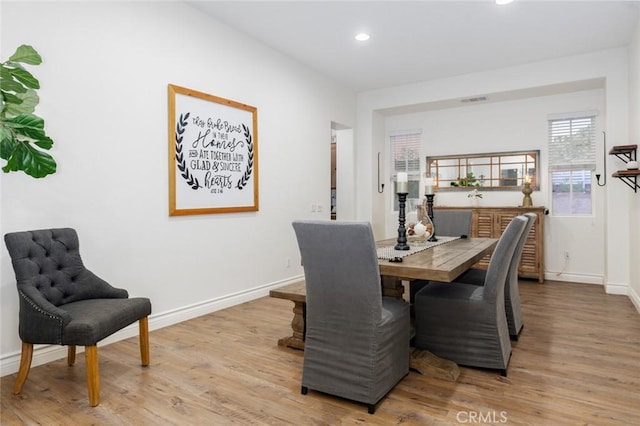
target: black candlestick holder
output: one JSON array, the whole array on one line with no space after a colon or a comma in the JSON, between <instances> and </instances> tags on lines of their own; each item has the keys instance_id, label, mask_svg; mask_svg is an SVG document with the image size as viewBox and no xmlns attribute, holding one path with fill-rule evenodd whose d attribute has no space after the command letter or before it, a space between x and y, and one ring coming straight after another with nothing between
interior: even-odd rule
<instances>
[{"instance_id":1,"label":"black candlestick holder","mask_svg":"<svg viewBox=\"0 0 640 426\"><path fill-rule=\"evenodd\" d=\"M405 222L405 210L406 200L408 193L402 193L398 192L399 208L399 222L397 243L394 248L397 250L408 250L411 248L407 243L406 231Z\"/></svg>"},{"instance_id":2,"label":"black candlestick holder","mask_svg":"<svg viewBox=\"0 0 640 426\"><path fill-rule=\"evenodd\" d=\"M439 240L436 237L436 228L435 224L433 220L433 206L434 198L435 194L425 194L427 201L427 214L429 217L433 225L431 237L426 241L432 242L435 242Z\"/></svg>"}]
</instances>

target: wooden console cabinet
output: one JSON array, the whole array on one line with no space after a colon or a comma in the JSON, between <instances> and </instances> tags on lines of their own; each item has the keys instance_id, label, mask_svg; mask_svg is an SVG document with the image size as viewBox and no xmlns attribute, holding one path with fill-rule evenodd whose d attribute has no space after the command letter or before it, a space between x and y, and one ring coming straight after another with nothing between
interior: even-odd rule
<instances>
[{"instance_id":1,"label":"wooden console cabinet","mask_svg":"<svg viewBox=\"0 0 640 426\"><path fill-rule=\"evenodd\" d=\"M536 279L540 282L544 282L544 224L546 207L449 207L441 206L433 209L446 210L450 209L461 210L473 210L470 237L486 237L499 238L506 227L513 217L529 212L537 213L538 217L529 234L524 246L519 267L519 276L523 278L531 278ZM490 256L487 256L474 266L484 268L488 267Z\"/></svg>"}]
</instances>

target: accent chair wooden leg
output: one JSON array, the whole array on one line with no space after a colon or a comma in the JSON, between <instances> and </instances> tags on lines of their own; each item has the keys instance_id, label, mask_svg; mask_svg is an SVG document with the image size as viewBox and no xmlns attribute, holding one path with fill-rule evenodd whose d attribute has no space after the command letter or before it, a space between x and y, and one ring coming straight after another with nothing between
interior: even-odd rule
<instances>
[{"instance_id":1,"label":"accent chair wooden leg","mask_svg":"<svg viewBox=\"0 0 640 426\"><path fill-rule=\"evenodd\" d=\"M67 360L68 366L73 366L75 362L76 354L76 346L74 345L69 345L68 348L68 355Z\"/></svg>"},{"instance_id":2,"label":"accent chair wooden leg","mask_svg":"<svg viewBox=\"0 0 640 426\"><path fill-rule=\"evenodd\" d=\"M98 359L97 345L85 346L85 354L87 378L88 394L90 406L94 407L98 405L100 401L100 385Z\"/></svg>"},{"instance_id":3,"label":"accent chair wooden leg","mask_svg":"<svg viewBox=\"0 0 640 426\"><path fill-rule=\"evenodd\" d=\"M148 317L145 316L139 320L139 332L140 346L141 362L143 366L148 366L150 362L149 338L148 321Z\"/></svg>"},{"instance_id":4,"label":"accent chair wooden leg","mask_svg":"<svg viewBox=\"0 0 640 426\"><path fill-rule=\"evenodd\" d=\"M19 370L13 389L13 394L16 395L20 393L25 382L27 378L30 368L32 360L33 350L33 344L22 342L21 360L20 363Z\"/></svg>"}]
</instances>

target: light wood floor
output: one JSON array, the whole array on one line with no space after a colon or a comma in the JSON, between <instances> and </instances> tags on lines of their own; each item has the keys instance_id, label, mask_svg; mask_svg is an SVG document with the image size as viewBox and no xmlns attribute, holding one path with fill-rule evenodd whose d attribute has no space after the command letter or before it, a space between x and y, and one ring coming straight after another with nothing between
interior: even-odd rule
<instances>
[{"instance_id":1,"label":"light wood floor","mask_svg":"<svg viewBox=\"0 0 640 426\"><path fill-rule=\"evenodd\" d=\"M264 298L240 305L151 333L151 367L139 367L138 339L130 339L99 348L101 383L101 404L95 408L88 407L83 356L79 356L75 367L66 367L66 359L33 368L20 396L11 395L15 374L1 378L1 425L25 424L142 425L310 424L314 425L357 424L471 424L488 423L518 425L640 425L640 316L627 297L606 295L600 286L548 282L542 284L523 280L521 287L525 325L519 341L514 343L508 377L502 377L496 372L464 368L457 382L422 376L412 370L379 405L375 415L369 415L363 405L310 391L306 396L299 394L303 352L276 346L276 341L290 332L292 303L285 300Z\"/></svg>"}]
</instances>

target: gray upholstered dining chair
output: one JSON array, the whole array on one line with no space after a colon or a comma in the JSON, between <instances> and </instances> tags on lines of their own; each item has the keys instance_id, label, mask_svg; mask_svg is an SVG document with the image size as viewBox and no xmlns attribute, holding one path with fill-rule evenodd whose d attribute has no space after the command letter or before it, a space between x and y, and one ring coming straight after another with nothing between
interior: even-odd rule
<instances>
[{"instance_id":1,"label":"gray upholstered dining chair","mask_svg":"<svg viewBox=\"0 0 640 426\"><path fill-rule=\"evenodd\" d=\"M437 209L433 211L433 221L435 228L435 232L436 236L452 236L459 237L463 235L469 235L471 230L472 216L472 210ZM423 280L413 280L409 282L410 303L414 303L416 293L429 283Z\"/></svg>"},{"instance_id":2,"label":"gray upholstered dining chair","mask_svg":"<svg viewBox=\"0 0 640 426\"><path fill-rule=\"evenodd\" d=\"M148 316L151 312L151 304L148 298L128 298L127 290L115 288L85 268L79 252L79 241L76 231L70 228L61 228L9 233L5 235L5 242L11 258L16 278L20 306L19 313L19 335L22 342L21 362L12 393L19 394L27 378L31 364L34 344L54 344L68 346L67 362L70 367L75 363L76 346L85 346L86 371L89 402L92 407L100 403L100 387L97 348L97 342L134 322L139 321L141 364L147 366L149 361Z\"/></svg>"},{"instance_id":3,"label":"gray upholstered dining chair","mask_svg":"<svg viewBox=\"0 0 640 426\"><path fill-rule=\"evenodd\" d=\"M383 297L376 249L371 225L367 222L325 221L294 221L293 225L300 250L305 277L307 297L306 320L306 332L301 391L304 395L310 389L367 404L369 413L374 414L377 403L409 372L410 315L408 303L401 299Z\"/></svg>"},{"instance_id":4,"label":"gray upholstered dining chair","mask_svg":"<svg viewBox=\"0 0 640 426\"><path fill-rule=\"evenodd\" d=\"M537 214L532 212L528 212L523 215L528 219L526 227L519 240L518 244L510 262L505 291L505 307L510 337L516 341L524 325L521 306L518 277L518 270L523 249L529 233L537 218ZM484 285L487 270L478 268L471 268L456 279L457 281L476 285Z\"/></svg>"},{"instance_id":5,"label":"gray upholstered dining chair","mask_svg":"<svg viewBox=\"0 0 640 426\"><path fill-rule=\"evenodd\" d=\"M504 300L505 284L510 262L519 240L528 220L522 216L516 216L509 224L502 235L492 255L486 275L484 287L455 281L451 283L431 282L417 293L415 299L415 319L416 335L414 341L416 347L429 350L436 355L462 365L500 370L502 375L506 376L511 350Z\"/></svg>"},{"instance_id":6,"label":"gray upholstered dining chair","mask_svg":"<svg viewBox=\"0 0 640 426\"><path fill-rule=\"evenodd\" d=\"M445 236L454 236L458 237L462 235L469 235L471 230L472 216L472 210L435 209L433 212L433 222L435 227L436 235Z\"/></svg>"}]
</instances>

